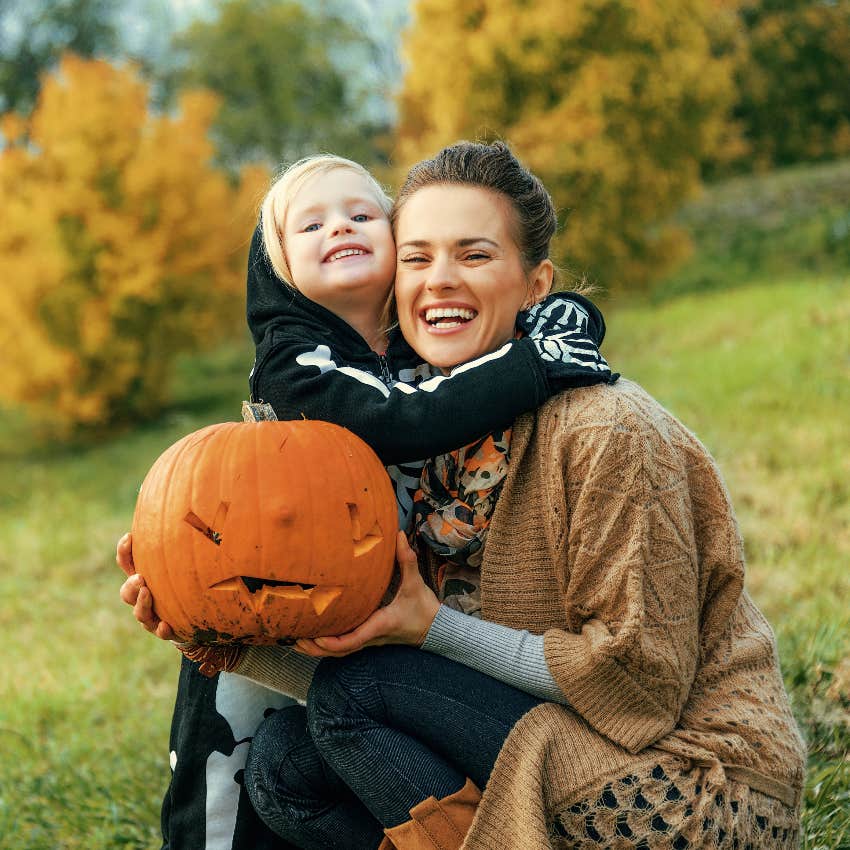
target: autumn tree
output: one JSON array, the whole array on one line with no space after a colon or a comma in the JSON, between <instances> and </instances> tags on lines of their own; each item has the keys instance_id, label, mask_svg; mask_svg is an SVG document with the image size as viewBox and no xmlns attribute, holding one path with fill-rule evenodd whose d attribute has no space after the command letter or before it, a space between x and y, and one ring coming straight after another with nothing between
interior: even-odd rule
<instances>
[{"instance_id":1,"label":"autumn tree","mask_svg":"<svg viewBox=\"0 0 850 850\"><path fill-rule=\"evenodd\" d=\"M42 75L56 66L62 53L68 51L86 57L111 55L116 51L118 43L117 6L113 0L32 0L27 3L0 4L0 111L30 111L36 99Z\"/></svg>"},{"instance_id":2,"label":"autumn tree","mask_svg":"<svg viewBox=\"0 0 850 850\"><path fill-rule=\"evenodd\" d=\"M153 115L148 111L147 88L132 70L69 56L44 83L36 107L26 121L11 113L3 117L0 129L10 142L0 154L0 392L4 401L23 405L61 432L147 417L159 410L167 396L169 372L177 354L216 341L242 324L245 252L254 218L253 204L267 175L247 170L237 188L209 163L214 152L206 136L217 106L214 96L201 92L184 94L177 115Z\"/></svg>"},{"instance_id":3,"label":"autumn tree","mask_svg":"<svg viewBox=\"0 0 850 850\"><path fill-rule=\"evenodd\" d=\"M850 154L850 0L744 0L740 12L741 45L735 71L737 96L734 113L741 126L746 147L737 162L739 171L751 166L766 168L806 161L826 160Z\"/></svg>"},{"instance_id":4,"label":"autumn tree","mask_svg":"<svg viewBox=\"0 0 850 850\"><path fill-rule=\"evenodd\" d=\"M363 110L355 74L344 74L333 55L343 50L369 56L369 39L350 25L348 18L334 13L331 7L314 11L309 5L291 0L224 0L212 20L197 20L174 40L180 67L169 84L174 88L201 86L218 94L223 102L213 128L223 162L232 163L263 159L275 166L321 149L365 161L375 159L374 135L383 128L372 125Z\"/></svg>"},{"instance_id":5,"label":"autumn tree","mask_svg":"<svg viewBox=\"0 0 850 850\"><path fill-rule=\"evenodd\" d=\"M549 0L417 0L414 24L404 41L408 67L400 99L397 157L405 167L456 139L502 137L547 185L567 225L554 246L565 265L614 289L637 287L659 274L687 250L686 238L664 224L666 217L698 185L700 161L727 139L726 114L732 98L731 61L713 53L708 33L715 16L728 13L721 4L706 0Z\"/></svg>"}]
</instances>

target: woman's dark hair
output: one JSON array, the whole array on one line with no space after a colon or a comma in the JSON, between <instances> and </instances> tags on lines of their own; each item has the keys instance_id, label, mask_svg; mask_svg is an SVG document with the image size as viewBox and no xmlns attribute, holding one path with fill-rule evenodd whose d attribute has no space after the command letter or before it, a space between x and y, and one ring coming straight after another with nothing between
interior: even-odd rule
<instances>
[{"instance_id":1,"label":"woman's dark hair","mask_svg":"<svg viewBox=\"0 0 850 850\"><path fill-rule=\"evenodd\" d=\"M487 144L462 141L443 149L433 158L419 162L411 168L396 198L391 215L391 220L395 228L398 216L406 201L417 191L428 186L444 184L470 185L492 190L507 198L515 212L515 239L527 272L549 256L550 241L557 228L557 217L552 199L540 180L521 164L504 142L498 141Z\"/></svg>"}]
</instances>

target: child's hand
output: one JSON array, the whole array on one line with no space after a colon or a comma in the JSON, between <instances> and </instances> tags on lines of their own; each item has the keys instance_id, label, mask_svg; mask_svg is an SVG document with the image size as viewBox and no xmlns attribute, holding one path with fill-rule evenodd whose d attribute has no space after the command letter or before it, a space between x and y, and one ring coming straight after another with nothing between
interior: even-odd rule
<instances>
[{"instance_id":1,"label":"child's hand","mask_svg":"<svg viewBox=\"0 0 850 850\"><path fill-rule=\"evenodd\" d=\"M163 640L176 640L177 636L170 625L160 619L155 613L153 606L153 598L142 577L136 573L132 557L132 544L131 535L127 532L118 542L116 550L116 562L128 577L121 587L120 596L125 603L132 606L135 618L147 630Z\"/></svg>"},{"instance_id":2,"label":"child's hand","mask_svg":"<svg viewBox=\"0 0 850 850\"><path fill-rule=\"evenodd\" d=\"M542 301L517 315L517 327L532 340L543 363L546 378L552 392L559 392L565 389L599 383L612 383L620 376L613 373L599 350L605 331L604 319L598 309L584 297L575 293L558 292L548 296Z\"/></svg>"},{"instance_id":3,"label":"child's hand","mask_svg":"<svg viewBox=\"0 0 850 850\"><path fill-rule=\"evenodd\" d=\"M401 582L395 597L390 604L377 610L362 624L347 634L310 639L302 638L295 643L294 648L302 653L315 657L331 656L340 657L371 645L396 644L421 645L439 609L439 602L433 592L424 582L419 571L416 556L408 544L404 532L399 532L397 540L397 560L401 574Z\"/></svg>"}]
</instances>

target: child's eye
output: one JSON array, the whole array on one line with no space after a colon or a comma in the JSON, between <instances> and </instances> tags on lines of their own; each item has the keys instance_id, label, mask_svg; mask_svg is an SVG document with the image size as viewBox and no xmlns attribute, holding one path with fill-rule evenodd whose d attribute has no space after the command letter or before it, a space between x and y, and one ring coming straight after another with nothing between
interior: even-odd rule
<instances>
[{"instance_id":1,"label":"child's eye","mask_svg":"<svg viewBox=\"0 0 850 850\"><path fill-rule=\"evenodd\" d=\"M313 232L319 229L321 225L318 223L311 223L304 228L304 232Z\"/></svg>"},{"instance_id":2,"label":"child's eye","mask_svg":"<svg viewBox=\"0 0 850 850\"><path fill-rule=\"evenodd\" d=\"M370 215L363 213L352 216L352 220L358 223L366 222L366 221L370 220Z\"/></svg>"},{"instance_id":3,"label":"child's eye","mask_svg":"<svg viewBox=\"0 0 850 850\"><path fill-rule=\"evenodd\" d=\"M406 257L399 258L399 262L408 264L419 263L423 263L427 262L427 258L423 256L419 255L414 255Z\"/></svg>"}]
</instances>

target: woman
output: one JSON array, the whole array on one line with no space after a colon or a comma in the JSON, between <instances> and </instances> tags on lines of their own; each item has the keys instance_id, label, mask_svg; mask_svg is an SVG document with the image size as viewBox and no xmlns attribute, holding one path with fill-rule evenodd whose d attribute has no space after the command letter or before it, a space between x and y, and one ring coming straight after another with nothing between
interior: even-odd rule
<instances>
[{"instance_id":1,"label":"woman","mask_svg":"<svg viewBox=\"0 0 850 850\"><path fill-rule=\"evenodd\" d=\"M743 589L743 547L725 488L711 458L696 438L637 386L624 381L564 392L470 450L436 458L427 465L417 501L417 535L424 581L410 555L401 548L402 584L396 599L347 636L298 642L301 652L324 659L316 669L305 709L287 707L265 721L251 747L246 781L260 816L297 846L412 848L580 848L797 847L805 752L783 688L771 630ZM547 246L556 225L550 198L502 145L485 146L462 143L413 168L393 210L399 254L396 288L399 320L407 340L424 358L444 369L486 354L512 336L518 309L545 295L552 278ZM462 310L463 322L437 322L441 308Z\"/></svg>"}]
</instances>

